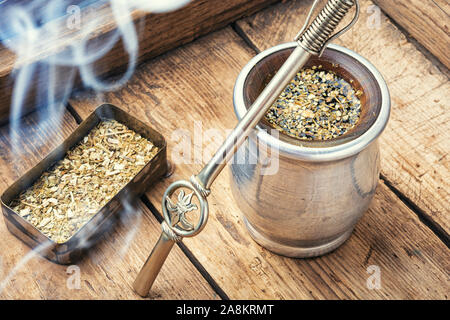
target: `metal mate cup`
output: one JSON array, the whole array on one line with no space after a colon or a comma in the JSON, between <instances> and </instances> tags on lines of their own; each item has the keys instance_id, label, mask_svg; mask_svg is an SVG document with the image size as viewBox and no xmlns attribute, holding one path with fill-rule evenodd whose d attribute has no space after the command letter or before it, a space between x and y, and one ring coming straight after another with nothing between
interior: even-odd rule
<instances>
[{"instance_id":1,"label":"metal mate cup","mask_svg":"<svg viewBox=\"0 0 450 320\"><path fill-rule=\"evenodd\" d=\"M377 140L387 124L390 112L390 97L388 88L382 76L371 63L353 51L331 43L320 57L314 55L305 66L322 65L323 69L335 72L339 76L352 83L355 89L363 92L361 99L361 115L358 124L349 132L340 137L324 141L305 141L293 138L281 133L276 137L270 133L271 128L265 120L260 120L255 133L251 135L238 154L244 154L245 159L258 159L250 163L244 163L235 158L231 166L232 175L231 182L233 195L242 212L245 223L251 235L256 242L277 254L300 258L319 256L337 248L350 236L355 225L367 210L375 193L379 177L380 167L379 147ZM234 93L234 105L236 116L240 121L272 75L275 73L298 44L293 42L273 47L259 54L246 65L237 78ZM278 170L273 174L264 174L267 167L267 158L259 153L257 145L268 150L278 150Z\"/></svg>"},{"instance_id":2,"label":"metal mate cup","mask_svg":"<svg viewBox=\"0 0 450 320\"><path fill-rule=\"evenodd\" d=\"M272 104L298 71L304 67L312 56L321 56L328 43L350 29L357 21L360 9L358 0L328 0L324 7L309 26L312 15L320 0L315 0L304 25L295 38L290 49L273 71L274 76L269 81L259 82L261 90L252 91L251 104L242 103L243 108L239 114L239 122L210 160L197 175L191 176L190 180L180 180L173 183L167 188L162 201L162 206L164 217L161 236L135 280L133 286L134 290L142 296L146 296L151 288L163 264L175 242L180 242L183 238L194 236L200 232L207 222L209 209L207 199L210 193L210 188L214 181L237 150L247 139L253 128L258 124ZM350 23L332 36L335 29L353 6L356 8L354 17ZM194 225L187 222L185 215L191 211L196 211L199 221ZM259 72L259 78L265 80L267 72ZM178 190L178 199L173 202L170 197L174 195ZM194 195L198 202L198 206L191 202ZM251 60L255 63L259 58ZM247 85L242 84L242 89ZM252 69L251 65L246 69Z\"/></svg>"}]
</instances>

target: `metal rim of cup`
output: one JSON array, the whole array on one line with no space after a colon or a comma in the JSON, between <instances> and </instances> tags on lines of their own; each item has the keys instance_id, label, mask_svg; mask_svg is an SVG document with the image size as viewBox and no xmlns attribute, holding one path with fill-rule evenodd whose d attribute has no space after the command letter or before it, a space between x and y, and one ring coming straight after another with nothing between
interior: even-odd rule
<instances>
[{"instance_id":1,"label":"metal rim of cup","mask_svg":"<svg viewBox=\"0 0 450 320\"><path fill-rule=\"evenodd\" d=\"M380 89L381 95L381 108L376 120L372 126L364 133L352 140L336 146L328 147L307 147L295 145L282 141L270 134L259 126L256 127L257 131L257 139L271 148L277 149L279 153L293 158L308 161L321 162L339 160L349 157L358 153L379 137L386 127L389 118L391 106L390 94L386 83L383 77L373 64L363 57L350 49L335 44L331 44L326 48L341 52L353 58L366 67L368 71L372 74ZM293 48L298 45L296 42L289 42L272 47L260 53L250 60L247 64L241 71L236 80L234 90L233 96L234 112L240 121L247 111L246 105L244 99L244 90L246 81L249 74L256 64L270 55L278 51Z\"/></svg>"}]
</instances>

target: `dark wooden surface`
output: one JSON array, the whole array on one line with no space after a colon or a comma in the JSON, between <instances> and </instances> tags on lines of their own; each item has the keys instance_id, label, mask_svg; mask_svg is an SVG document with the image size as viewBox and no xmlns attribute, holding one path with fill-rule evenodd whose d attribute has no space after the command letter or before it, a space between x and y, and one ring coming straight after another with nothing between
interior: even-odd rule
<instances>
[{"instance_id":1,"label":"dark wooden surface","mask_svg":"<svg viewBox=\"0 0 450 320\"><path fill-rule=\"evenodd\" d=\"M364 27L371 2L364 0L360 25L338 42L360 53L376 65L388 81L393 99L393 111L391 121L381 140L383 174L374 201L348 241L333 253L315 259L290 259L275 255L253 242L243 224L240 212L232 197L229 184L230 171L226 168L216 180L209 198L211 214L207 225L201 234L176 246L155 285L150 298L168 299L172 298L293 299L448 299L449 290L448 209L448 122L444 110L448 83L444 75L423 56L385 16L381 17L381 27L375 32ZM190 133L193 141L200 124L204 130L217 129L220 138L199 142L195 148L204 147L207 151L203 159L188 164L176 163L173 175L149 190L140 206L145 216L123 259L116 249L124 245L127 232L126 226L120 226L78 265L85 280L75 296L79 298L136 298L130 286L160 232L158 224L161 197L166 187L175 180L184 179L197 172L237 122L232 109L232 92L235 79L244 65L259 51L292 38L302 23L311 1L287 1L275 5L225 28L142 64L128 84L118 91L109 93L79 92L69 102L75 118L85 118L99 103L108 102L115 104L151 125L166 137L169 146L168 157L176 157L177 138L173 131L181 128ZM42 259L33 259L16 274L2 293L3 298L63 298L71 296L64 284L66 278L65 269ZM28 154L25 160L13 161L7 138L2 139L1 168L10 172L0 183L2 189L25 170L23 163L30 166L57 144L57 140L68 134L76 125L69 114L65 114L63 131L57 126L34 137L21 134ZM3 271L0 280L29 251L1 225ZM381 289L371 289L367 285L369 266L378 266L381 272ZM7 126L3 126L3 136L8 137ZM422 78L420 85L410 81ZM37 147L42 141L47 147Z\"/></svg>"}]
</instances>

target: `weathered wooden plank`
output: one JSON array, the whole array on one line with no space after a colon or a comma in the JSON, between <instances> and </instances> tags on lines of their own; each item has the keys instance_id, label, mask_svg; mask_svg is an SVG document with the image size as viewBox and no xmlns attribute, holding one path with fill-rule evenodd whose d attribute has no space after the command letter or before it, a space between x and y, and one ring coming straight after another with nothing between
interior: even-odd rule
<instances>
[{"instance_id":1,"label":"weathered wooden plank","mask_svg":"<svg viewBox=\"0 0 450 320\"><path fill-rule=\"evenodd\" d=\"M289 259L272 254L252 241L242 222L239 209L233 200L230 189L230 171L225 169L216 180L208 199L210 206L210 218L203 232L194 238L184 239L184 243L228 296L233 299L286 299L365 298L370 299L391 298L446 298L448 293L446 284L449 253L444 244L381 182L375 200L369 211L357 226L354 234L341 248L326 256L314 259ZM131 81L122 90L98 96L93 93L79 93L70 103L83 118L101 101L111 102L138 116L164 134L168 141L169 155L175 166L174 174L146 195L159 211L162 194L169 183L179 179L185 179L197 172L225 137L227 129L232 129L237 124L232 105L232 93L235 79L241 69L254 54L231 29L227 28L207 36L142 65ZM377 265L381 271L382 289L370 290L366 284L368 278L367 267ZM185 130L192 145L180 148L181 137L178 129ZM186 158L192 159L187 163L177 162L181 148ZM212 139L202 135L208 130L216 130L217 136ZM181 268L171 269L175 278ZM159 290L157 283L153 290ZM201 156L201 150L207 155Z\"/></svg>"},{"instance_id":2,"label":"weathered wooden plank","mask_svg":"<svg viewBox=\"0 0 450 320\"><path fill-rule=\"evenodd\" d=\"M172 12L161 14L151 14L137 10L132 11L131 16L135 24L139 39L138 61L143 61L190 41L200 36L223 27L229 23L258 10L278 0L231 0L227 1L213 0L193 0L187 6ZM5 48L0 46L0 59L3 63L0 67L0 123L6 121L11 100L13 82L10 76L14 68L15 56ZM54 51L58 52L81 37L77 29L66 30L67 19L61 17L52 28L62 28L60 43L54 43L53 38L51 43L41 45L41 50L27 54L27 60L19 63L20 66L28 64L46 57ZM109 73L116 73L122 71L128 64L129 56L123 45L123 41L119 41L104 57L95 62L95 72L99 76ZM82 16L82 24L92 20L92 15L96 18L105 16L102 22L95 32L95 36L104 36L115 30L116 26L109 6L103 6L92 12L87 8ZM35 94L31 93L26 104L27 110L36 108ZM33 81L34 85L41 84L37 76ZM77 85L81 82L77 79Z\"/></svg>"},{"instance_id":3,"label":"weathered wooden plank","mask_svg":"<svg viewBox=\"0 0 450 320\"><path fill-rule=\"evenodd\" d=\"M31 255L32 259L26 263L26 258L32 250L8 232L2 220L0 224L0 299L135 299L140 297L133 292L132 285L135 276L160 232L159 224L152 213L139 201L135 213L130 214L115 228L78 263L81 281L79 289L69 289L67 282L74 271L65 266L57 265L35 255ZM21 150L21 154L12 151L11 133L8 126L0 127L0 192L35 164L60 143L76 128L76 123L70 113L64 112L61 121L51 118L46 125L39 125L36 112L24 118L22 129L18 133L17 150ZM169 266L163 269L156 289L150 297L156 299L213 299L218 298L213 290L180 249L176 246L169 262ZM183 277L174 278L171 270L178 267ZM10 273L18 266L17 273Z\"/></svg>"},{"instance_id":4,"label":"weathered wooden plank","mask_svg":"<svg viewBox=\"0 0 450 320\"><path fill-rule=\"evenodd\" d=\"M384 12L392 18L408 32L413 37L418 41L444 64L448 68L450 68L450 58L449 54L450 48L450 32L449 28L450 14L450 2L443 0L411 0L407 2L400 1L378 0L373 0L377 5L381 7Z\"/></svg>"},{"instance_id":5,"label":"weathered wooden plank","mask_svg":"<svg viewBox=\"0 0 450 320\"><path fill-rule=\"evenodd\" d=\"M413 203L422 210L424 215L447 237L450 230L450 217L449 213L450 203L450 160L448 156L450 148L450 115L447 111L449 106L447 97L450 93L450 83L447 77L443 74L412 45L398 29L382 13L379 28L372 16L374 10L367 10L374 4L370 1L363 0L360 20L355 27L335 42L358 52L372 62L384 76L390 89L392 101L392 111L390 121L380 140L381 144L382 174L389 182ZM283 42L291 41L302 24L312 1L290 1L261 12L238 22L238 26L259 51Z\"/></svg>"}]
</instances>

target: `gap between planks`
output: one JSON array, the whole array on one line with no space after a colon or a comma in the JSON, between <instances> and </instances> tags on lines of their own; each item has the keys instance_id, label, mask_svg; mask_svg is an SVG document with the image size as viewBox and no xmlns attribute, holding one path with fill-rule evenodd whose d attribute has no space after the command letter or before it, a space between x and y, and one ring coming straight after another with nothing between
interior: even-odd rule
<instances>
[{"instance_id":1,"label":"gap between planks","mask_svg":"<svg viewBox=\"0 0 450 320\"><path fill-rule=\"evenodd\" d=\"M386 176L380 174L380 178L385 184L396 196L399 199L413 212L418 216L419 220L433 232L449 249L450 247L450 241L449 236L441 226L437 223L429 218L420 207L419 207L406 196L392 184Z\"/></svg>"}]
</instances>

